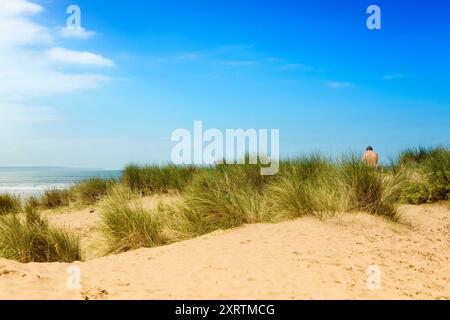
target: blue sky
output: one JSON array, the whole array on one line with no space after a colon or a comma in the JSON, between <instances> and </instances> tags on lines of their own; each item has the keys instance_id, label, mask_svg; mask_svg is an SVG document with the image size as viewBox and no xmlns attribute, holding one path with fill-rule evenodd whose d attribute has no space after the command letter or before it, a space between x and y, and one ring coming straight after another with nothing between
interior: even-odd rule
<instances>
[{"instance_id":1,"label":"blue sky","mask_svg":"<svg viewBox=\"0 0 450 320\"><path fill-rule=\"evenodd\" d=\"M351 151L361 151L369 144L374 146L384 160L403 148L421 145L450 144L450 4L446 1L288 1L185 0L114 1L100 0L11 0L15 7L0 4L0 79L0 145L2 152L0 166L32 166L47 165L85 167L119 168L130 162L146 163L170 161L171 133L178 128L192 129L194 120L202 120L206 128L280 128L280 149L282 156L293 156L302 152L319 151L333 155ZM83 34L64 34L67 7L73 3L81 7ZM382 30L368 30L366 8L372 4L381 6Z\"/></svg>"}]
</instances>

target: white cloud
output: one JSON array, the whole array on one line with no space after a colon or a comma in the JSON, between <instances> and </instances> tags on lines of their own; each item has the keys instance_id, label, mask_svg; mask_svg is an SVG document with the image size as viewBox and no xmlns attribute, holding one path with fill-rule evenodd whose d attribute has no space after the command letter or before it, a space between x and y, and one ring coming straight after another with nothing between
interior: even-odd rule
<instances>
[{"instance_id":1,"label":"white cloud","mask_svg":"<svg viewBox=\"0 0 450 320\"><path fill-rule=\"evenodd\" d=\"M32 21L28 16L41 12L42 8L34 4L21 0L0 1L0 50L26 45L48 43L52 41L52 38L47 28L37 24Z\"/></svg>"},{"instance_id":2,"label":"white cloud","mask_svg":"<svg viewBox=\"0 0 450 320\"><path fill-rule=\"evenodd\" d=\"M43 11L42 7L29 0L0 0L0 148L2 156L0 160L2 164L18 164L26 159L30 159L30 164L37 160L33 156L32 160L29 155L42 154L43 145L37 140L35 144L32 139L39 139L43 137L37 130L36 126L62 120L57 108L40 106L36 99L45 96L51 96L59 94L70 94L76 92L95 89L101 86L111 78L89 70L93 66L112 66L113 62L98 54L68 50L58 46L57 42L60 37L58 28L46 26L36 21L36 15ZM78 71L74 72L69 63L79 65ZM48 145L51 150L59 150L58 146ZM48 156L53 157L55 152Z\"/></svg>"},{"instance_id":3,"label":"white cloud","mask_svg":"<svg viewBox=\"0 0 450 320\"><path fill-rule=\"evenodd\" d=\"M69 64L87 65L91 65L111 67L115 65L112 60L107 59L100 55L88 52L75 51L66 49L60 47L56 47L49 50L47 52L48 57L53 61Z\"/></svg>"},{"instance_id":4,"label":"white cloud","mask_svg":"<svg viewBox=\"0 0 450 320\"><path fill-rule=\"evenodd\" d=\"M326 81L325 84L328 88L335 89L346 88L351 86L352 84L348 82L334 81Z\"/></svg>"},{"instance_id":5,"label":"white cloud","mask_svg":"<svg viewBox=\"0 0 450 320\"><path fill-rule=\"evenodd\" d=\"M26 101L31 102L30 100L35 97L48 96L58 94L68 94L79 91L97 88L110 79L109 77L100 74L88 73L77 74L59 72L48 68L47 66L35 65L28 63L29 68L24 75L23 70L12 67L0 71L0 101Z\"/></svg>"},{"instance_id":6,"label":"white cloud","mask_svg":"<svg viewBox=\"0 0 450 320\"><path fill-rule=\"evenodd\" d=\"M110 78L100 74L87 72L77 73L63 72L58 64L55 64L42 50L30 49L25 50L14 48L0 51L0 102L5 101L18 100L32 102L31 99L35 97L47 96L64 93L69 93L77 91L97 88Z\"/></svg>"},{"instance_id":7,"label":"white cloud","mask_svg":"<svg viewBox=\"0 0 450 320\"><path fill-rule=\"evenodd\" d=\"M29 0L0 0L0 104L4 105L13 101L19 101L23 105L33 105L33 98L97 88L110 79L106 76L86 70L75 72L64 69L67 63L75 63L84 67L97 66L112 66L114 62L95 53L73 51L58 47L56 43L58 38L57 29L48 27L35 21L34 17L45 9Z\"/></svg>"},{"instance_id":8,"label":"white cloud","mask_svg":"<svg viewBox=\"0 0 450 320\"><path fill-rule=\"evenodd\" d=\"M89 31L83 28L69 28L65 27L60 29L60 35L65 38L86 39L88 39L92 37L96 34L94 31Z\"/></svg>"},{"instance_id":9,"label":"white cloud","mask_svg":"<svg viewBox=\"0 0 450 320\"><path fill-rule=\"evenodd\" d=\"M26 0L8 0L0 2L0 16L17 16L25 14L35 14L44 10L42 7L34 3L32 3Z\"/></svg>"}]
</instances>

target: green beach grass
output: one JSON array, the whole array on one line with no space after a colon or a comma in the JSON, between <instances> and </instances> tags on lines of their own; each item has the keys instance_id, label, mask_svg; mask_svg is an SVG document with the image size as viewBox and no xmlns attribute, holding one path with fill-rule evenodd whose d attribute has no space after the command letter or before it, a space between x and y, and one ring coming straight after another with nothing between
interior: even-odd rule
<instances>
[{"instance_id":1,"label":"green beach grass","mask_svg":"<svg viewBox=\"0 0 450 320\"><path fill-rule=\"evenodd\" d=\"M34 262L71 262L81 260L81 254L79 240L77 237L61 229L49 226L48 222L42 218L35 208L30 206L26 208L25 220L16 214L0 217L0 257L25 263Z\"/></svg>"},{"instance_id":2,"label":"green beach grass","mask_svg":"<svg viewBox=\"0 0 450 320\"><path fill-rule=\"evenodd\" d=\"M345 212L365 212L395 221L399 219L398 206L403 203L416 204L439 201L450 201L450 149L442 147L420 148L403 151L390 165L373 168L361 162L360 158L351 155L335 161L319 154L314 154L281 161L279 174L272 176L260 176L260 165L242 165L222 164L210 167L144 166L130 165L126 167L121 180L107 180L95 178L80 182L66 190L48 190L42 197L29 199L27 203L27 220L23 223L15 214L21 210L21 204L18 198L8 195L0 195L0 213L4 216L1 223L0 237L3 237L0 248L3 255L19 261L67 261L79 258L76 239L66 233L51 228L35 213L36 208L47 209L69 206L75 204L85 206L99 204L102 222L102 231L110 253L122 252L144 247L154 247L177 241L194 238L214 231L235 228L245 224L278 222L309 215L322 218ZM155 210L148 210L142 207L142 197L153 194L166 193L176 191L181 197L181 201L168 205L159 205ZM41 253L39 247L43 244L52 250Z\"/></svg>"}]
</instances>

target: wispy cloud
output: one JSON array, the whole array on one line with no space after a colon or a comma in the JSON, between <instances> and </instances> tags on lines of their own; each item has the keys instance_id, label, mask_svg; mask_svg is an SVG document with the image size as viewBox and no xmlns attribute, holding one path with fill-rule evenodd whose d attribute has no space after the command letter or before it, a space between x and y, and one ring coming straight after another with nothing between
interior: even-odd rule
<instances>
[{"instance_id":1,"label":"wispy cloud","mask_svg":"<svg viewBox=\"0 0 450 320\"><path fill-rule=\"evenodd\" d=\"M176 56L175 59L180 61L193 60L201 59L203 56L203 54L198 52L187 52Z\"/></svg>"},{"instance_id":2,"label":"wispy cloud","mask_svg":"<svg viewBox=\"0 0 450 320\"><path fill-rule=\"evenodd\" d=\"M170 66L180 63L184 63L208 65L212 68L219 69L229 68L235 70L239 69L245 72L244 69L257 68L269 72L294 72L306 74L322 74L328 71L323 68L294 61L290 61L284 58L266 54L257 50L254 45L242 44L234 44L230 45L226 45L210 48L191 51L180 52L176 54L171 53L163 56L152 57L151 61L158 65ZM344 82L330 81L326 84L332 88L350 87L350 83Z\"/></svg>"},{"instance_id":3,"label":"wispy cloud","mask_svg":"<svg viewBox=\"0 0 450 320\"><path fill-rule=\"evenodd\" d=\"M388 74L383 76L382 78L385 80L395 80L405 78L406 75L401 73L397 73L395 74Z\"/></svg>"},{"instance_id":4,"label":"wispy cloud","mask_svg":"<svg viewBox=\"0 0 450 320\"><path fill-rule=\"evenodd\" d=\"M230 60L226 61L221 61L220 64L230 66L253 66L259 64L259 61L249 60Z\"/></svg>"},{"instance_id":5,"label":"wispy cloud","mask_svg":"<svg viewBox=\"0 0 450 320\"><path fill-rule=\"evenodd\" d=\"M279 62L278 70L283 71L292 71L309 72L322 73L326 71L323 68L311 66L305 64L299 63L287 63L280 59Z\"/></svg>"},{"instance_id":6,"label":"wispy cloud","mask_svg":"<svg viewBox=\"0 0 450 320\"><path fill-rule=\"evenodd\" d=\"M246 51L253 49L255 46L252 44L228 44L230 45L225 45L214 48L212 51L219 54L227 53L231 52Z\"/></svg>"},{"instance_id":7,"label":"wispy cloud","mask_svg":"<svg viewBox=\"0 0 450 320\"><path fill-rule=\"evenodd\" d=\"M19 46L46 43L50 43L52 38L47 28L33 22L29 17L32 16L43 11L42 7L36 4L23 0L12 0L8 1L0 1L0 53L8 48Z\"/></svg>"},{"instance_id":8,"label":"wispy cloud","mask_svg":"<svg viewBox=\"0 0 450 320\"><path fill-rule=\"evenodd\" d=\"M153 58L153 62L160 64L179 63L199 63L199 62L232 67L242 67L251 66L263 63L265 61L256 59L255 53L246 51L253 47L249 45L227 45L214 48L191 51L181 52L177 54L171 54Z\"/></svg>"},{"instance_id":9,"label":"wispy cloud","mask_svg":"<svg viewBox=\"0 0 450 320\"><path fill-rule=\"evenodd\" d=\"M290 71L303 70L301 71L307 70L311 70L311 68L306 66L307 65L296 63L288 63L280 66L279 69L283 71Z\"/></svg>"},{"instance_id":10,"label":"wispy cloud","mask_svg":"<svg viewBox=\"0 0 450 320\"><path fill-rule=\"evenodd\" d=\"M104 57L100 55L89 52L81 51L75 51L57 47L49 50L47 52L48 57L53 61L70 64L86 65L90 65L110 67L114 66L113 61Z\"/></svg>"},{"instance_id":11,"label":"wispy cloud","mask_svg":"<svg viewBox=\"0 0 450 320\"><path fill-rule=\"evenodd\" d=\"M29 158L30 163L39 162L38 157L48 157L42 163L50 163L51 158L62 154L60 146L50 143L46 145L40 140L42 136L37 133L36 126L65 120L60 113L59 108L52 106L42 106L41 102L37 102L42 96L53 96L59 94L69 94L86 90L93 90L105 84L111 78L103 74L91 71L90 68L98 66L111 66L115 63L99 54L84 51L68 50L57 43L61 40L60 28L36 22L37 15L44 11L44 7L31 0L0 0L0 148L2 156L0 162L4 163L16 164ZM50 150L59 152L44 152L46 146ZM75 72L72 64L78 65ZM55 139L66 140L57 136ZM83 37L87 38L84 30Z\"/></svg>"},{"instance_id":12,"label":"wispy cloud","mask_svg":"<svg viewBox=\"0 0 450 320\"><path fill-rule=\"evenodd\" d=\"M99 54L69 50L58 46L57 42L59 38L57 28L49 27L35 21L35 16L45 10L42 6L30 0L9 0L0 2L0 105L1 121L0 126L10 128L21 123L30 124L42 121L55 120L54 114L51 109L34 106L34 98L97 88L110 79L108 76L86 70L71 71L65 68L68 63L77 64L85 68L96 66L113 66L113 61L105 58Z\"/></svg>"},{"instance_id":13,"label":"wispy cloud","mask_svg":"<svg viewBox=\"0 0 450 320\"><path fill-rule=\"evenodd\" d=\"M299 63L292 63L278 57L272 56L267 56L263 53L256 51L254 45L238 44L233 44L231 45L225 45L213 48L194 51L188 51L170 55L154 58L153 61L159 64L161 63L182 62L190 63L199 62L209 63L219 65L233 67L241 67L258 66L271 68L272 70L283 71L321 72L323 72L323 69Z\"/></svg>"},{"instance_id":14,"label":"wispy cloud","mask_svg":"<svg viewBox=\"0 0 450 320\"><path fill-rule=\"evenodd\" d=\"M82 40L88 39L92 37L96 34L94 31L89 31L81 27L79 28L71 28L63 27L65 28L60 28L59 33L62 37L67 38L81 39Z\"/></svg>"},{"instance_id":15,"label":"wispy cloud","mask_svg":"<svg viewBox=\"0 0 450 320\"><path fill-rule=\"evenodd\" d=\"M349 87L353 85L349 82L335 81L325 81L325 85L329 88L334 89L348 88Z\"/></svg>"},{"instance_id":16,"label":"wispy cloud","mask_svg":"<svg viewBox=\"0 0 450 320\"><path fill-rule=\"evenodd\" d=\"M44 123L56 121L60 118L59 117L56 112L53 108L45 107L32 107L24 105L16 104L6 104L0 103L0 113L3 117L0 117L0 132L7 131L14 129L21 128L25 128L30 125L38 123Z\"/></svg>"},{"instance_id":17,"label":"wispy cloud","mask_svg":"<svg viewBox=\"0 0 450 320\"><path fill-rule=\"evenodd\" d=\"M30 2L26 0L12 0L8 1L4 1L0 2L0 15L5 16L17 16L27 14L35 14L39 12L43 11L43 8L37 4Z\"/></svg>"}]
</instances>

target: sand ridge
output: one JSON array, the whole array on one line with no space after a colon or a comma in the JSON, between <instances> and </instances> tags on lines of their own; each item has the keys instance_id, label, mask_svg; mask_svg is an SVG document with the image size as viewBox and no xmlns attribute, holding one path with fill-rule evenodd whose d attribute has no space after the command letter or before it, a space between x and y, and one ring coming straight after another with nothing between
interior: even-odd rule
<instances>
[{"instance_id":1,"label":"sand ridge","mask_svg":"<svg viewBox=\"0 0 450 320\"><path fill-rule=\"evenodd\" d=\"M75 263L81 272L81 289L67 289L68 263L24 264L0 259L0 299L7 299L450 299L450 209L448 204L429 204L420 206L403 206L401 223L395 223L363 213L343 214L324 220L308 217L277 224L246 225L232 230L220 231L195 239L157 248L145 249ZM99 218L98 211L86 210L52 217L54 221L81 232L95 229ZM378 266L381 272L381 286L379 290L369 290L367 286L368 268L371 264Z\"/></svg>"}]
</instances>

